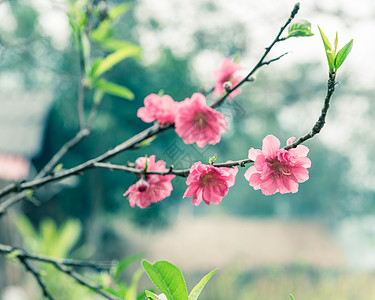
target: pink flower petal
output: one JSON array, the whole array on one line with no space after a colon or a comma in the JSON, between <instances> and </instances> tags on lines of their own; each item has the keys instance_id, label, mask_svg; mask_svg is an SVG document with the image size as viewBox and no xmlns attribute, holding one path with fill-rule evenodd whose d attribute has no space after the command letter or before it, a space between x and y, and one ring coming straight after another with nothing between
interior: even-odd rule
<instances>
[{"instance_id":1,"label":"pink flower petal","mask_svg":"<svg viewBox=\"0 0 375 300\"><path fill-rule=\"evenodd\" d=\"M280 145L280 141L274 136L272 135L268 135L264 138L263 143L262 150L263 154L267 157L273 157L279 149Z\"/></svg>"},{"instance_id":2,"label":"pink flower petal","mask_svg":"<svg viewBox=\"0 0 375 300\"><path fill-rule=\"evenodd\" d=\"M255 161L257 156L262 154L262 151L258 149L250 148L248 154L248 158L254 161Z\"/></svg>"},{"instance_id":3,"label":"pink flower petal","mask_svg":"<svg viewBox=\"0 0 375 300\"><path fill-rule=\"evenodd\" d=\"M271 177L270 177L265 181L263 181L260 185L261 190L264 195L271 195L275 193L276 193L277 189L277 183L275 179Z\"/></svg>"}]
</instances>

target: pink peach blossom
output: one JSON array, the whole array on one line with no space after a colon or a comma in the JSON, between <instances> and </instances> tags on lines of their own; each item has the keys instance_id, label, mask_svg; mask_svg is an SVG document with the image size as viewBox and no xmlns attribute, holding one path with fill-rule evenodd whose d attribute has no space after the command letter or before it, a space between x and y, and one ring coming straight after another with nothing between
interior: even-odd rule
<instances>
[{"instance_id":1,"label":"pink peach blossom","mask_svg":"<svg viewBox=\"0 0 375 300\"><path fill-rule=\"evenodd\" d=\"M184 143L189 144L196 143L198 147L203 147L207 144L211 144L213 145L219 142L221 138L221 134L227 130L227 120L223 114L206 105L206 100L205 96L199 93L194 93L191 98L187 98L178 104L177 108L177 112L175 120L175 132L183 139Z\"/></svg>"},{"instance_id":2,"label":"pink peach blossom","mask_svg":"<svg viewBox=\"0 0 375 300\"><path fill-rule=\"evenodd\" d=\"M144 107L139 108L137 112L137 116L145 122L149 123L158 120L162 126L167 123L174 123L175 115L175 108L176 102L168 95L164 95L160 97L155 94L149 94L144 100Z\"/></svg>"},{"instance_id":3,"label":"pink peach blossom","mask_svg":"<svg viewBox=\"0 0 375 300\"><path fill-rule=\"evenodd\" d=\"M279 149L280 145L280 141L273 135L268 135L263 140L262 150L251 148L248 155L249 159L254 160L254 165L249 168L245 173L245 178L249 181L249 185L253 187L256 190L260 189L264 195L271 195L277 192L283 193L296 193L298 190L298 184L306 181L309 177L307 168L311 167L311 163L310 159L306 157L309 151L309 150L306 146L300 145L289 150ZM289 145L296 139L292 137L287 140L287 145Z\"/></svg>"},{"instance_id":4,"label":"pink peach blossom","mask_svg":"<svg viewBox=\"0 0 375 300\"><path fill-rule=\"evenodd\" d=\"M243 78L243 76L237 75L235 73L243 69L240 66L232 60L234 59L226 58L222 62L220 68L214 71L214 77L216 81L214 90L213 95L214 98L221 95L225 92L224 84L228 83L231 89L238 84ZM229 99L233 100L235 96L241 93L241 89L239 87L229 95Z\"/></svg>"},{"instance_id":5,"label":"pink peach blossom","mask_svg":"<svg viewBox=\"0 0 375 300\"><path fill-rule=\"evenodd\" d=\"M164 176L155 174L148 174L143 178L139 179L136 183L130 186L123 196L128 196L129 201L131 207L138 206L141 208L146 208L152 203L158 202L171 195L170 194L173 189L171 181L175 176L173 175L168 175ZM136 159L136 167L141 170L144 170L146 162L147 160L147 171L158 171L163 172L167 171L165 162L161 160L155 162L155 155L151 155L149 158L143 157Z\"/></svg>"},{"instance_id":6,"label":"pink peach blossom","mask_svg":"<svg viewBox=\"0 0 375 300\"><path fill-rule=\"evenodd\" d=\"M190 173L186 181L188 187L185 192L183 197L193 197L192 203L197 206L203 201L208 205L211 203L215 204L219 204L224 196L228 193L229 187L233 186L235 182L235 177L238 171L237 167L230 168L228 167L216 167L212 165L205 165L200 162L196 162L190 169Z\"/></svg>"}]
</instances>

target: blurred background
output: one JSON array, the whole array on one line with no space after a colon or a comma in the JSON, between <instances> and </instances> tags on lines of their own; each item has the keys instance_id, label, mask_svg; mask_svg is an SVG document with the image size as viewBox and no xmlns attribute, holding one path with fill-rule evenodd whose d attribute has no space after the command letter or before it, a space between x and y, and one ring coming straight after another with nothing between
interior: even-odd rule
<instances>
[{"instance_id":1,"label":"blurred background","mask_svg":"<svg viewBox=\"0 0 375 300\"><path fill-rule=\"evenodd\" d=\"M184 144L173 131L162 133L149 146L121 154L110 161L120 164L153 154L178 168L186 168L199 159L204 163L217 152L219 162L246 158L249 147L261 148L262 140L268 133L277 136L283 145L290 136L298 137L308 132L318 118L325 97L328 68L317 24L332 41L337 30L340 48L354 38L353 50L337 74L338 83L325 126L321 133L306 143L312 163L309 180L300 185L298 194L264 196L251 188L243 176L246 168L240 169L234 185L219 206L193 206L190 199L181 199L186 187L184 178L174 178L172 196L146 209L131 208L123 194L136 179L134 175L106 170L94 170L39 189L34 196L42 203L37 207L28 203L11 208L8 214L0 219L0 242L51 255L104 260L120 259L138 253L152 261L166 259L183 269L190 289L208 271L219 268L202 295L201 299L287 299L290 292L298 299L375 299L375 173L374 169L375 121L373 54L375 50L375 3L370 0L318 1L301 1L301 9L296 18L310 20L315 35L308 38L292 38L275 46L268 60L287 52L286 56L259 71L254 82L248 83L233 103L227 103L220 107L230 125L220 144L203 148ZM209 90L214 84L213 71L219 67L223 58L238 56L245 75L255 65L287 19L294 5L293 1L196 0L192 1L164 0L131 0L132 8L112 24L116 38L141 46L141 59L126 59L108 72L107 78L130 89L136 97L132 102L106 94L100 105L92 135L63 158L63 167L68 168L97 156L149 126L135 116L145 97L161 90L180 101L203 89ZM64 143L75 135L79 127L76 106L79 75L79 61L67 14L69 4L63 0L1 0L0 5L0 174L2 186L13 180L32 178ZM30 299L27 294L39 299L37 286L22 269L0 258L0 299ZM53 231L55 237L65 231L71 240L58 248L44 232ZM108 0L99 3L105 9L121 2ZM76 290L65 299L85 299ZM151 284L144 274L140 285L148 288ZM86 104L89 109L93 94L87 93ZM102 53L98 46L92 45L92 53Z\"/></svg>"}]
</instances>

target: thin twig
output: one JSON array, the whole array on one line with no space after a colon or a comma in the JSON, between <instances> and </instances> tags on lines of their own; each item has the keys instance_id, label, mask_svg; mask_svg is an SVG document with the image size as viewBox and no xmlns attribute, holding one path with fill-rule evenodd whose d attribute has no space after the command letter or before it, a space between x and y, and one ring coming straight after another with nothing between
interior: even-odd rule
<instances>
[{"instance_id":1,"label":"thin twig","mask_svg":"<svg viewBox=\"0 0 375 300\"><path fill-rule=\"evenodd\" d=\"M38 174L34 179L35 180L39 179L43 177L52 171L52 170L61 159L61 158L90 134L90 130L84 129L78 132L75 137L70 140L63 145L60 149L51 159ZM1 216L2 207L8 207L21 200L27 196L27 192L23 192L16 195L5 200L0 206L0 214ZM16 192L20 183L12 183L0 190L0 198L12 192Z\"/></svg>"},{"instance_id":2,"label":"thin twig","mask_svg":"<svg viewBox=\"0 0 375 300\"><path fill-rule=\"evenodd\" d=\"M271 63L280 59L284 56L288 54L288 52L287 52L283 54L278 57L275 58L268 61L262 63L262 67L264 65L269 65Z\"/></svg>"},{"instance_id":3,"label":"thin twig","mask_svg":"<svg viewBox=\"0 0 375 300\"><path fill-rule=\"evenodd\" d=\"M330 100L335 90L335 84L336 86L335 78L335 74L329 74L329 77L327 85L327 92L321 114L318 120L313 127L310 132L303 136L302 136L293 143L283 148L286 150L288 150L292 148L295 148L300 144L311 138L320 132L321 130L324 126L327 113L330 106Z\"/></svg>"},{"instance_id":4,"label":"thin twig","mask_svg":"<svg viewBox=\"0 0 375 300\"><path fill-rule=\"evenodd\" d=\"M88 268L100 271L103 270L108 271L117 265L116 261L111 262L89 261L78 260L70 259L63 259L53 258L48 256L31 254L20 248L2 244L0 244L0 253L5 255L10 253L17 252L17 258L22 258L46 263L55 264L55 263L66 266L78 268Z\"/></svg>"},{"instance_id":5,"label":"thin twig","mask_svg":"<svg viewBox=\"0 0 375 300\"><path fill-rule=\"evenodd\" d=\"M37 178L41 178L43 177L52 171L52 170L65 154L78 144L84 139L90 135L90 130L84 128L77 133L75 137L64 144L60 149L43 168L36 177Z\"/></svg>"},{"instance_id":6,"label":"thin twig","mask_svg":"<svg viewBox=\"0 0 375 300\"><path fill-rule=\"evenodd\" d=\"M50 257L38 255L33 255L28 253L23 249L0 244L0 253L4 255L14 253L16 257L29 273L30 272L37 281L42 291L44 296L51 300L55 300L51 294L48 291L46 286L42 280L40 273L33 268L29 263L28 260L32 260L53 265L56 269L72 278L79 283L79 284L88 288L107 299L112 300L119 300L101 289L102 287L94 285L72 269L79 267L91 268L99 271L104 270L109 270L117 264L114 263L81 261L77 260L63 259L55 259Z\"/></svg>"},{"instance_id":7,"label":"thin twig","mask_svg":"<svg viewBox=\"0 0 375 300\"><path fill-rule=\"evenodd\" d=\"M28 272L31 273L37 282L41 290L42 290L43 296L51 300L55 300L55 299L49 292L41 277L41 274L37 271L28 263L26 258L24 257L18 257L19 262L23 265Z\"/></svg>"},{"instance_id":8,"label":"thin twig","mask_svg":"<svg viewBox=\"0 0 375 300\"><path fill-rule=\"evenodd\" d=\"M67 170L61 171L55 174L48 175L42 178L14 185L15 184L10 185L3 193L16 192L21 192L28 189L34 189L48 183L63 179L70 176L78 174L88 169L93 168L93 165L98 162L102 162L113 157L126 150L131 149L135 145L146 139L151 137L158 133L162 132L174 126L170 125L162 127L158 124L154 124L154 125L137 134L129 139L120 144L97 157L87 161L79 165ZM0 204L0 216L11 206L23 199L18 197L13 199L7 200ZM2 195L0 191L0 198Z\"/></svg>"},{"instance_id":9,"label":"thin twig","mask_svg":"<svg viewBox=\"0 0 375 300\"><path fill-rule=\"evenodd\" d=\"M53 263L54 266L60 271L66 274L72 278L81 285L82 285L88 288L107 299L112 300L121 300L118 298L114 297L110 294L102 290L102 287L93 285L92 283L88 281L79 274L71 269L57 263Z\"/></svg>"},{"instance_id":10,"label":"thin twig","mask_svg":"<svg viewBox=\"0 0 375 300\"><path fill-rule=\"evenodd\" d=\"M175 170L171 166L168 171L162 172L164 171L146 171L136 168L121 165L117 165L109 163L96 163L95 162L94 167L98 168L102 168L112 170L117 170L135 174L142 174L146 175L149 174L164 175L162 176L169 175L174 175L182 177L186 177L190 174L190 169L185 169ZM253 160L249 159L242 159L244 160L232 161L234 162L220 163L212 164L213 166L218 167L233 167L238 166L245 167L246 164L253 162Z\"/></svg>"},{"instance_id":11,"label":"thin twig","mask_svg":"<svg viewBox=\"0 0 375 300\"><path fill-rule=\"evenodd\" d=\"M270 46L267 47L263 55L256 65L255 66L248 74L245 78L232 88L231 89L227 91L227 93L214 103L210 107L215 108L219 106L231 93L242 85L249 80L250 77L261 67L265 65L264 60L271 50L276 43L281 41L280 38L281 35L286 28L294 18L296 14L297 14L300 7L300 3L296 3L287 22L281 27L279 32L275 39L273 41ZM280 58L285 55L282 55L282 56L276 59L276 60Z\"/></svg>"}]
</instances>

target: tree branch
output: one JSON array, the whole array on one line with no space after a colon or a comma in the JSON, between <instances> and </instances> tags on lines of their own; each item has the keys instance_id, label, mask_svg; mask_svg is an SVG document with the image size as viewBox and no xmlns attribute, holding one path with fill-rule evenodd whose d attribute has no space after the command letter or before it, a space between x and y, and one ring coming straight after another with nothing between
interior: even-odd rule
<instances>
[{"instance_id":1,"label":"tree branch","mask_svg":"<svg viewBox=\"0 0 375 300\"><path fill-rule=\"evenodd\" d=\"M55 300L52 295L48 291L42 279L40 273L33 268L29 263L28 260L38 261L38 262L51 264L58 270L66 274L79 283L79 284L88 288L107 299L112 300L119 300L103 290L100 286L96 286L77 273L71 268L90 268L99 271L105 270L108 271L118 263L110 262L97 262L83 261L68 259L57 259L40 255L33 255L28 253L23 249L0 244L0 253L4 255L15 253L15 256L25 268L29 272L32 274L37 281L45 297L51 300Z\"/></svg>"},{"instance_id":2,"label":"tree branch","mask_svg":"<svg viewBox=\"0 0 375 300\"><path fill-rule=\"evenodd\" d=\"M320 132L321 130L324 126L327 113L330 106L330 100L335 90L335 84L336 86L335 78L335 74L329 74L329 77L327 85L327 93L325 98L324 105L322 109L321 114L319 118L313 127L310 132L296 140L295 142L283 148L286 150L288 150L292 148L295 148L300 144L311 138Z\"/></svg>"},{"instance_id":3,"label":"tree branch","mask_svg":"<svg viewBox=\"0 0 375 300\"><path fill-rule=\"evenodd\" d=\"M41 290L42 290L43 296L51 300L55 300L55 299L49 292L41 277L41 274L32 267L31 266L27 261L27 259L23 257L18 257L18 261L22 264L29 273L31 273L37 282Z\"/></svg>"},{"instance_id":4,"label":"tree branch","mask_svg":"<svg viewBox=\"0 0 375 300\"><path fill-rule=\"evenodd\" d=\"M294 18L296 14L297 14L300 7L300 3L296 3L293 9L289 18L284 25L280 29L280 30L278 34L271 44L271 45L267 47L263 55L254 68L250 71L246 77L235 86L229 90L228 89L227 93L214 103L210 107L215 108L219 106L231 93L242 85L246 82L250 80L248 79L261 67L272 62L272 61L280 59L281 57L285 55L285 54L278 58L270 61L268 63L264 63L264 60L271 50L276 43L281 41L280 38L281 35L286 28Z\"/></svg>"},{"instance_id":5,"label":"tree branch","mask_svg":"<svg viewBox=\"0 0 375 300\"><path fill-rule=\"evenodd\" d=\"M173 166L170 166L168 171L163 172L161 171L144 171L137 168L120 165L117 165L109 163L96 163L95 162L94 167L98 168L102 168L112 170L117 170L135 174L145 174L143 175L153 174L165 176L166 175L174 175L182 177L186 177L189 175L190 169L187 169L173 170ZM213 166L218 167L232 167L236 166L245 167L246 164L253 162L253 160L249 159L244 159L242 160L234 161L232 162L212 164Z\"/></svg>"},{"instance_id":6,"label":"tree branch","mask_svg":"<svg viewBox=\"0 0 375 300\"><path fill-rule=\"evenodd\" d=\"M31 254L20 248L2 244L0 244L0 253L4 255L12 253L17 251L17 258L22 258L46 263L63 265L65 266L79 268L90 268L99 271L103 270L108 271L114 267L117 266L117 262L113 261L113 262L89 261L76 260L72 259L62 259L52 258L48 256Z\"/></svg>"}]
</instances>

